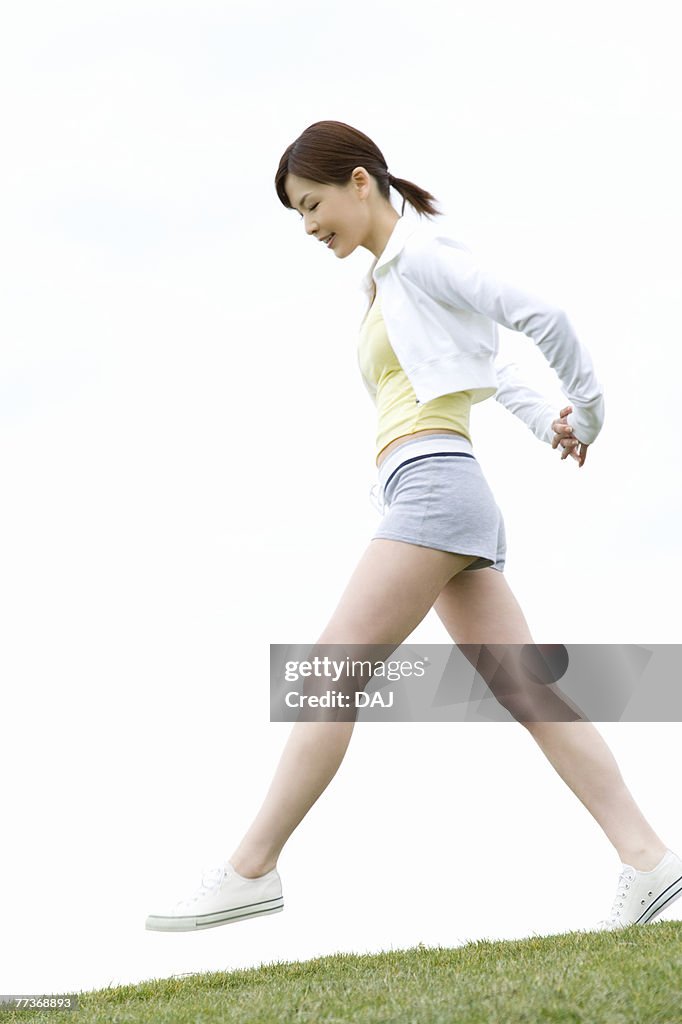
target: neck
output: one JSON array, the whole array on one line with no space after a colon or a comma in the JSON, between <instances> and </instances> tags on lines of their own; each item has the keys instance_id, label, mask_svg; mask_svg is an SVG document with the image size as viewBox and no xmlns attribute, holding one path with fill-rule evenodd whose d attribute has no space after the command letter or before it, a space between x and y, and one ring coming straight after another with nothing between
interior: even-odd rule
<instances>
[{"instance_id":1,"label":"neck","mask_svg":"<svg viewBox=\"0 0 682 1024\"><path fill-rule=\"evenodd\" d=\"M385 248L395 226L396 222L400 219L400 215L388 204L390 208L378 215L368 235L363 244L378 259Z\"/></svg>"}]
</instances>

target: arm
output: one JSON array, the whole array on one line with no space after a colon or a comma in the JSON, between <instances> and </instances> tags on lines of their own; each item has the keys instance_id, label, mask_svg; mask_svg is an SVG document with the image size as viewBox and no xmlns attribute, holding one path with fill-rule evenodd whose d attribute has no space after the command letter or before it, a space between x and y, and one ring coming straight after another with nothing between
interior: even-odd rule
<instances>
[{"instance_id":1,"label":"arm","mask_svg":"<svg viewBox=\"0 0 682 1024\"><path fill-rule=\"evenodd\" d=\"M568 422L578 440L586 444L592 443L600 432L604 417L604 399L589 353L579 341L566 313L534 294L519 289L479 266L472 254L452 239L438 235L429 249L425 259L419 261L420 286L440 301L465 310L482 314L508 328L529 335L556 373L573 408ZM542 439L551 442L548 406L536 392L524 385L512 371L506 369L498 377L501 389L495 397L525 422Z\"/></svg>"},{"instance_id":2,"label":"arm","mask_svg":"<svg viewBox=\"0 0 682 1024\"><path fill-rule=\"evenodd\" d=\"M551 444L555 435L552 424L556 417L554 407L544 400L541 395L523 382L516 372L517 366L513 362L508 364L495 366L497 378L497 390L494 397L498 402L523 421L541 441Z\"/></svg>"},{"instance_id":3,"label":"arm","mask_svg":"<svg viewBox=\"0 0 682 1024\"><path fill-rule=\"evenodd\" d=\"M579 469L584 464L588 445L578 442L571 427L567 423L567 416L572 410L572 406L567 406L556 415L553 407L537 392L524 383L516 373L516 364L509 363L505 365L495 367L498 381L498 389L494 397L506 408L520 418L534 433L540 440L550 443L554 450L561 444L562 453L561 457L564 461L569 455L579 463Z\"/></svg>"}]
</instances>

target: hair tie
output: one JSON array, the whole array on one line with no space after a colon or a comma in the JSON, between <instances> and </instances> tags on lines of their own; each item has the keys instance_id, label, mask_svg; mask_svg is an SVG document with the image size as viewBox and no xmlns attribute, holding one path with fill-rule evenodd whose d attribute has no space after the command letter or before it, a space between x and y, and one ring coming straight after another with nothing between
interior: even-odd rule
<instances>
[{"instance_id":1,"label":"hair tie","mask_svg":"<svg viewBox=\"0 0 682 1024\"><path fill-rule=\"evenodd\" d=\"M389 182L395 180L396 180L392 174L387 170L387 174Z\"/></svg>"}]
</instances>

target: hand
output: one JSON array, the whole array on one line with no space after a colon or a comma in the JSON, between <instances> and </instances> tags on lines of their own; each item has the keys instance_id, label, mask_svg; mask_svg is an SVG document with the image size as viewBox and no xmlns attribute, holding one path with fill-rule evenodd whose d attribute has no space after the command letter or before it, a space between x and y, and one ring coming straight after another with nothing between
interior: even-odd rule
<instances>
[{"instance_id":1,"label":"hand","mask_svg":"<svg viewBox=\"0 0 682 1024\"><path fill-rule=\"evenodd\" d=\"M569 455L579 463L579 469L585 464L588 445L581 442L574 435L571 427L566 422L566 418L573 410L572 406L568 406L560 411L559 418L552 422L552 428L555 434L551 447L555 450L559 444L564 449L561 459L566 459Z\"/></svg>"}]
</instances>

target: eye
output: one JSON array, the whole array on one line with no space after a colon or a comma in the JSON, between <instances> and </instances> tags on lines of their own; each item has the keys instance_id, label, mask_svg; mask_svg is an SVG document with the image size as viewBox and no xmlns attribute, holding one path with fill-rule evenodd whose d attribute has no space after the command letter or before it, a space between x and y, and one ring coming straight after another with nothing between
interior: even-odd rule
<instances>
[{"instance_id":1,"label":"eye","mask_svg":"<svg viewBox=\"0 0 682 1024\"><path fill-rule=\"evenodd\" d=\"M316 209L317 205L319 205L319 202L316 202L314 205L309 208L308 212L311 212ZM303 219L303 215L299 211L299 216L302 220Z\"/></svg>"}]
</instances>

